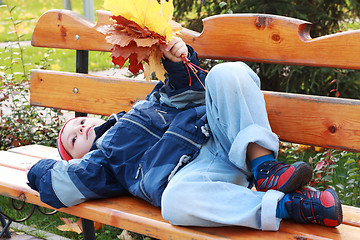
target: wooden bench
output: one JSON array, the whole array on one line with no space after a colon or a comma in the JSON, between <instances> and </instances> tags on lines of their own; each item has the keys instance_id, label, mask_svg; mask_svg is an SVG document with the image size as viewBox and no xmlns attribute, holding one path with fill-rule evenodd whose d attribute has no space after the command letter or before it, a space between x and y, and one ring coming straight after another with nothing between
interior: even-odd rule
<instances>
[{"instance_id":1,"label":"wooden bench","mask_svg":"<svg viewBox=\"0 0 360 240\"><path fill-rule=\"evenodd\" d=\"M301 20L271 15L249 14L215 16L205 19L203 32L199 33L186 29L182 30L182 38L196 50L201 58L236 60L356 69L360 69L360 31L350 31L312 39L309 35L310 23ZM99 26L108 22L109 12L98 11L98 24L92 24L76 13L65 10L52 10L43 14L38 21L33 34L32 45L39 47L73 49L77 51L77 73L40 70L31 70L31 105L64 109L79 112L106 115L123 110L129 110L134 102L145 97L154 86L153 82L138 81L133 79L92 76L87 74L87 51L110 51L112 46L105 42L104 36L95 30ZM283 239L358 239L360 235L360 209L349 206L343 206L344 222L336 228L330 228L307 224L298 224L288 220L282 221L279 232L265 232L242 227L223 227L215 228L174 226L162 219L160 209L134 197L119 197L109 199L88 201L73 207L58 210L89 220L84 222L91 227L85 231L85 239L94 239L92 221L98 222L161 239ZM264 91L270 122L274 132L284 141L359 152L360 148L360 100L354 100L274 92ZM0 152L0 189L1 195L45 207L49 207L40 201L39 194L28 187L24 167L43 158L59 158L56 148L37 145L31 145Z\"/></svg>"}]
</instances>

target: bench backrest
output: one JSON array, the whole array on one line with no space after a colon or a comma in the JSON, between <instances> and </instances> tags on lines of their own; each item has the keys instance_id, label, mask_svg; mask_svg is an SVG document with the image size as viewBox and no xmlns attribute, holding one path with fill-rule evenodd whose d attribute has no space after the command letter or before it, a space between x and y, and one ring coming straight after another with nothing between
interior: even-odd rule
<instances>
[{"instance_id":1,"label":"bench backrest","mask_svg":"<svg viewBox=\"0 0 360 240\"><path fill-rule=\"evenodd\" d=\"M181 37L197 51L200 58L253 61L259 62L316 66L322 66L338 68L360 69L360 31L350 31L312 39L309 34L311 24L301 20L271 15L259 14L235 14L214 16L204 20L204 28L202 33L195 32L188 29L183 29ZM264 91L270 123L273 130L284 141L307 144L331 148L360 152L360 101L356 100L283 93ZM84 74L41 70L32 70L31 77L30 99L32 105L64 109L87 113L106 115L123 110L129 110L134 102L145 97L148 92L152 89L155 83L123 78L101 77ZM96 31L96 28L109 22L110 13L105 11L98 11L98 20L97 24L90 23L80 15L68 10L52 10L43 14L39 19L33 34L32 46L42 47L97 51L111 51L111 45L105 42L104 35Z\"/></svg>"}]
</instances>

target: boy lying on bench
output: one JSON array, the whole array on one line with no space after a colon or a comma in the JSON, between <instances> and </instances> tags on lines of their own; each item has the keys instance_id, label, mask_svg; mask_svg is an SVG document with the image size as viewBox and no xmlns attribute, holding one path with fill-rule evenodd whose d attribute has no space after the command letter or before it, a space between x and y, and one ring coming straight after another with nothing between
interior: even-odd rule
<instances>
[{"instance_id":1,"label":"boy lying on bench","mask_svg":"<svg viewBox=\"0 0 360 240\"><path fill-rule=\"evenodd\" d=\"M86 117L74 118L67 121L59 134L58 147L60 154L65 161L57 161L50 159L41 160L33 166L28 173L29 185L40 193L42 201L56 208L73 206L89 199L110 197L128 194L141 198L156 206L160 206L164 219L175 225L210 226L236 225L265 230L278 230L281 218L289 218L302 223L313 223L333 227L342 223L342 212L340 200L333 189L322 191L301 188L311 180L312 170L308 164L301 162L289 165L276 161L279 143L278 136L272 132L268 120L259 78L248 66L240 62L219 64L212 69L207 76L201 71L196 74L206 84L206 91L198 80L189 85L189 78L196 79L194 73L189 73L179 56L188 56L191 62L198 65L197 53L179 38L174 38L171 42L161 47L165 58L163 63L168 73L168 78L165 83L159 82L145 100L137 102L129 112L121 112L111 117L105 122L99 119ZM257 191L250 190L254 182Z\"/></svg>"}]
</instances>

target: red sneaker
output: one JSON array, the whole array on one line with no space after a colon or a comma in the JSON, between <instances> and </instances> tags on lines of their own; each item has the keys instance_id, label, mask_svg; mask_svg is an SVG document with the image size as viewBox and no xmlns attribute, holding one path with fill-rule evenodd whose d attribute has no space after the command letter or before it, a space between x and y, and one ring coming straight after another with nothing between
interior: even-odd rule
<instances>
[{"instance_id":1,"label":"red sneaker","mask_svg":"<svg viewBox=\"0 0 360 240\"><path fill-rule=\"evenodd\" d=\"M307 163L303 162L297 162L291 165L275 161L266 161L260 165L257 169L257 173L255 181L255 186L258 191L266 191L272 189L280 191L285 193L289 193L294 191L299 188L300 188L309 183L312 177L312 168Z\"/></svg>"},{"instance_id":2,"label":"red sneaker","mask_svg":"<svg viewBox=\"0 0 360 240\"><path fill-rule=\"evenodd\" d=\"M313 190L303 188L289 194L290 196L290 201L285 202L285 206L293 220L302 223L309 223L318 224L326 226L333 227L337 226L341 224L343 220L342 209L340 201L336 192L332 189L326 189L325 191Z\"/></svg>"}]
</instances>

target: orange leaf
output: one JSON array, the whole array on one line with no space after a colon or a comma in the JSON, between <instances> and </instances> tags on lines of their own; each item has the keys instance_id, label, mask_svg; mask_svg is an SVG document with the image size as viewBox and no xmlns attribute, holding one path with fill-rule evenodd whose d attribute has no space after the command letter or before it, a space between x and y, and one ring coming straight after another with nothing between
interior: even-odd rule
<instances>
[{"instance_id":1,"label":"orange leaf","mask_svg":"<svg viewBox=\"0 0 360 240\"><path fill-rule=\"evenodd\" d=\"M74 223L69 219L60 217L60 219L66 224L55 227L61 231L68 231L77 232L75 233L81 234L82 232L82 230L78 224L78 222Z\"/></svg>"},{"instance_id":2,"label":"orange leaf","mask_svg":"<svg viewBox=\"0 0 360 240\"><path fill-rule=\"evenodd\" d=\"M160 43L166 43L166 37L154 31L149 30L146 26L141 26L136 22L119 15L115 16L114 15L110 17L114 20L113 24L108 25L97 28L98 31L106 35L106 41L113 45L111 57L114 64L119 66L121 69L127 60L129 60L129 71L136 75L141 70L143 69L147 80L150 80L151 73L154 72L159 80L165 80L164 75L166 72L161 62L163 55L160 49ZM181 30L181 25L171 20L171 29L175 32ZM163 10L165 11L171 10L171 8ZM144 69L143 63L147 64Z\"/></svg>"},{"instance_id":3,"label":"orange leaf","mask_svg":"<svg viewBox=\"0 0 360 240\"><path fill-rule=\"evenodd\" d=\"M126 60L127 59L128 59L131 54L132 52L133 54L133 49L137 46L134 44L130 43L130 44L124 47L120 47L119 45L116 45L113 47L111 57L115 57L116 58L120 56ZM134 45L135 45L135 46L131 46Z\"/></svg>"},{"instance_id":4,"label":"orange leaf","mask_svg":"<svg viewBox=\"0 0 360 240\"><path fill-rule=\"evenodd\" d=\"M105 38L106 42L107 42L114 45L118 45L122 47L124 47L128 45L134 38L134 37L130 35L125 32L117 32L119 31L115 32L112 35L108 36Z\"/></svg>"},{"instance_id":5,"label":"orange leaf","mask_svg":"<svg viewBox=\"0 0 360 240\"><path fill-rule=\"evenodd\" d=\"M158 43L159 41L158 39L148 38L135 38L134 40L136 43L138 47L151 47L153 45Z\"/></svg>"},{"instance_id":6,"label":"orange leaf","mask_svg":"<svg viewBox=\"0 0 360 240\"><path fill-rule=\"evenodd\" d=\"M105 226L105 224L97 222L93 222L94 224L94 229L95 231L101 229L99 228L104 228ZM82 222L82 218L79 218L76 223L79 227L81 230L82 231L83 231Z\"/></svg>"},{"instance_id":7,"label":"orange leaf","mask_svg":"<svg viewBox=\"0 0 360 240\"><path fill-rule=\"evenodd\" d=\"M117 24L123 28L130 28L134 34L135 32L137 36L138 37L146 37L151 36L153 32L150 31L146 28L141 28L138 24L133 21L127 19L123 17L118 15L119 16L111 16L111 18L115 20ZM154 34L156 34L155 32Z\"/></svg>"},{"instance_id":8,"label":"orange leaf","mask_svg":"<svg viewBox=\"0 0 360 240\"><path fill-rule=\"evenodd\" d=\"M121 234L117 236L118 239L123 240L132 240L134 239L127 230L123 230Z\"/></svg>"},{"instance_id":9,"label":"orange leaf","mask_svg":"<svg viewBox=\"0 0 360 240\"><path fill-rule=\"evenodd\" d=\"M155 74L159 80L163 81L165 80L165 76L164 76L166 72L162 64L161 63L161 58L164 56L159 48L153 47L151 53L151 54L149 57L149 63L147 64L145 64L144 70L144 74L147 80L151 79L151 73L154 72L155 72Z\"/></svg>"},{"instance_id":10,"label":"orange leaf","mask_svg":"<svg viewBox=\"0 0 360 240\"><path fill-rule=\"evenodd\" d=\"M127 46L123 47L116 45L113 48L111 56L112 56L113 62L115 65L119 65L120 69L122 67L127 59L129 59L129 71L130 71L135 75L141 70L143 70L142 61L148 62L149 57L152 53L152 48L148 47L138 47L134 41L131 41Z\"/></svg>"},{"instance_id":11,"label":"orange leaf","mask_svg":"<svg viewBox=\"0 0 360 240\"><path fill-rule=\"evenodd\" d=\"M94 222L94 225L95 231L101 229L105 227L105 224L97 222Z\"/></svg>"}]
</instances>

